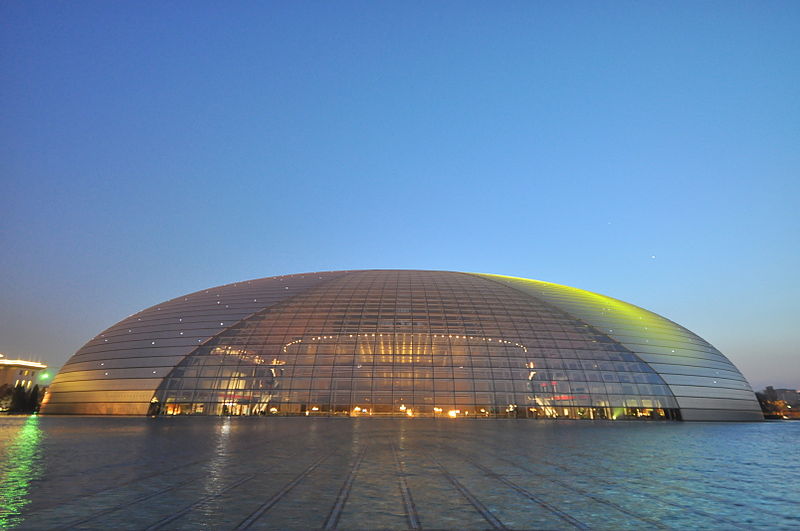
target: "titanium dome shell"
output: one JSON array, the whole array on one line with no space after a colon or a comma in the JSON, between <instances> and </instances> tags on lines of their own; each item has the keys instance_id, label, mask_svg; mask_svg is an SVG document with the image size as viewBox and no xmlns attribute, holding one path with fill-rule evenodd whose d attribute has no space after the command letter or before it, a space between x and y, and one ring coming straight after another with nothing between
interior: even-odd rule
<instances>
[{"instance_id":1,"label":"titanium dome shell","mask_svg":"<svg viewBox=\"0 0 800 531\"><path fill-rule=\"evenodd\" d=\"M433 417L501 417L613 419L763 420L754 392L737 368L714 347L688 330L649 311L609 297L557 284L506 276L437 271L367 270L312 273L266 278L219 286L173 299L126 318L89 341L71 357L54 380L42 408L44 414L163 415L312 415Z\"/></svg>"}]
</instances>

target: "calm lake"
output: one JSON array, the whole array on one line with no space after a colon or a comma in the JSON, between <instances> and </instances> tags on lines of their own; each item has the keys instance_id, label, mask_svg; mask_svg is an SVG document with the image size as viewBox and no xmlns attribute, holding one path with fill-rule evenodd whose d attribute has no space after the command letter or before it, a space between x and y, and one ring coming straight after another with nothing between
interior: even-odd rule
<instances>
[{"instance_id":1,"label":"calm lake","mask_svg":"<svg viewBox=\"0 0 800 531\"><path fill-rule=\"evenodd\" d=\"M800 529L800 422L717 423L424 419L250 418L177 417L173 418L43 417L0 417L0 528L41 529L504 529Z\"/></svg>"}]
</instances>

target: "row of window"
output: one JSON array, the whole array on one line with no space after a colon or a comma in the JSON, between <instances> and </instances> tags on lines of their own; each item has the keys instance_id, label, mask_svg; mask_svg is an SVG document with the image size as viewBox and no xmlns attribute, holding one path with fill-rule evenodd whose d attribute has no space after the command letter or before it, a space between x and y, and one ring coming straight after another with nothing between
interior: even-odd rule
<instances>
[{"instance_id":1,"label":"row of window","mask_svg":"<svg viewBox=\"0 0 800 531\"><path fill-rule=\"evenodd\" d=\"M649 406L633 407L629 406L609 407L597 406L553 406L521 407L514 405L502 407L459 406L445 407L424 407L420 408L406 407L402 410L384 406L362 407L357 405L319 406L307 404L283 404L245 405L225 402L221 403L186 402L184 403L152 403L149 411L151 415L167 415L270 416L299 416L395 417L442 418L520 418L586 420L681 420L680 411L675 408L669 408Z\"/></svg>"},{"instance_id":2,"label":"row of window","mask_svg":"<svg viewBox=\"0 0 800 531\"><path fill-rule=\"evenodd\" d=\"M623 394L645 396L671 396L667 385L649 384L623 384L592 382L540 382L530 386L523 382L504 380L450 380L446 379L410 380L375 379L328 380L312 379L297 379L290 382L280 382L266 380L245 385L243 381L222 381L210 379L177 379L169 381L161 388L167 390L229 390L239 392L261 392L267 389L271 392L298 391L354 391L391 392L399 390L412 392L510 392L525 393L534 396L545 396L553 394L576 393L592 395Z\"/></svg>"}]
</instances>

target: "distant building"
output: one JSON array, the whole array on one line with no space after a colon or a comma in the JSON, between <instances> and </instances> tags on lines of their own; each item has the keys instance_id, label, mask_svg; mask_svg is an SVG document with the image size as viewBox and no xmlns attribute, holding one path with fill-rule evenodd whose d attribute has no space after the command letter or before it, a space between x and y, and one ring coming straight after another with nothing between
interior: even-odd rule
<instances>
[{"instance_id":1,"label":"distant building","mask_svg":"<svg viewBox=\"0 0 800 531\"><path fill-rule=\"evenodd\" d=\"M765 389L765 393L769 398L770 400L777 401L782 401L793 407L800 407L800 395L797 390L789 389L775 389L771 386L769 386Z\"/></svg>"},{"instance_id":2,"label":"distant building","mask_svg":"<svg viewBox=\"0 0 800 531\"><path fill-rule=\"evenodd\" d=\"M0 412L33 413L38 409L38 404L49 383L50 375L45 364L38 362L19 359L9 359L0 353Z\"/></svg>"},{"instance_id":3,"label":"distant building","mask_svg":"<svg viewBox=\"0 0 800 531\"><path fill-rule=\"evenodd\" d=\"M0 387L8 386L13 388L20 384L27 389L31 389L34 385L41 384L39 381L41 372L47 369L47 365L39 362L16 359L9 359L0 353Z\"/></svg>"},{"instance_id":4,"label":"distant building","mask_svg":"<svg viewBox=\"0 0 800 531\"><path fill-rule=\"evenodd\" d=\"M765 413L771 415L771 418L780 417L787 419L800 419L800 394L797 390L789 389L776 389L771 386L767 386L762 393L759 393L761 397L760 399L764 404L767 409L764 409Z\"/></svg>"}]
</instances>

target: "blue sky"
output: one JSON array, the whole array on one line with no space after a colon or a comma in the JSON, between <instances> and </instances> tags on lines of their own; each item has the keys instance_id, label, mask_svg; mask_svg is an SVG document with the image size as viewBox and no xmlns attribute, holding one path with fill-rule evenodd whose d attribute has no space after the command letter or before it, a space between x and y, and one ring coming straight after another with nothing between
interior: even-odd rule
<instances>
[{"instance_id":1,"label":"blue sky","mask_svg":"<svg viewBox=\"0 0 800 531\"><path fill-rule=\"evenodd\" d=\"M222 4L195 2L14 2L0 3L0 209L0 350L9 356L29 355L59 366L93 334L132 312L186 292L242 279L328 269L391 268L444 269L509 274L572 285L620 298L660 313L705 337L732 359L755 386L800 387L798 312L800 257L800 5L795 2L511 2L500 6L474 2L307 2Z\"/></svg>"}]
</instances>

